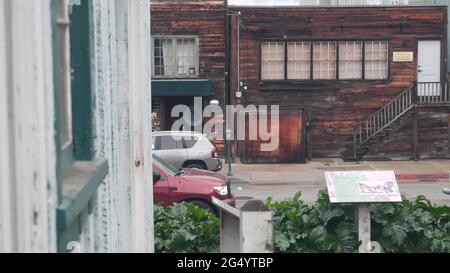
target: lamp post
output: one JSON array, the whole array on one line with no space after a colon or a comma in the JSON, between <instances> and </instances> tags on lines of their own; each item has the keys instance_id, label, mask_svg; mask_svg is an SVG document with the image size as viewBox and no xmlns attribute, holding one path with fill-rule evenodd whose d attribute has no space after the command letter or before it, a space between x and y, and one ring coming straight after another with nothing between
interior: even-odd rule
<instances>
[{"instance_id":1,"label":"lamp post","mask_svg":"<svg viewBox=\"0 0 450 273\"><path fill-rule=\"evenodd\" d=\"M228 22L230 17L236 16L237 47L237 84L236 95L240 101L240 98L241 91L240 72L240 38L241 16L241 12L231 12L227 10L227 55L231 55L231 41L230 37L231 31L230 32L231 26ZM232 155L231 151L232 147L232 129L228 127L230 123L225 122L226 126L225 143L226 155L228 164L228 168L227 177L233 177L232 166L231 162L232 160ZM234 104L231 99L230 84L231 83L230 79L231 77L230 66L231 64L229 56L227 59L227 74L228 84L227 82L228 90L228 102ZM227 119L231 118L227 116Z\"/></svg>"}]
</instances>

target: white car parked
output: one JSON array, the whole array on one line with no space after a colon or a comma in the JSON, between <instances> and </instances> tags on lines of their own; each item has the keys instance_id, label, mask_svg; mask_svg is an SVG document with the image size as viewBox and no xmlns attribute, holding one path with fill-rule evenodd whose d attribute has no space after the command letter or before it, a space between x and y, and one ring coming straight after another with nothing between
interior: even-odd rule
<instances>
[{"instance_id":1,"label":"white car parked","mask_svg":"<svg viewBox=\"0 0 450 273\"><path fill-rule=\"evenodd\" d=\"M161 132L153 132L153 153L165 161L169 162L178 169L187 168L195 168L213 171L220 171L222 168L222 162L218 156L217 150L215 147L207 137L200 133L195 132L173 131L163 131Z\"/></svg>"}]
</instances>

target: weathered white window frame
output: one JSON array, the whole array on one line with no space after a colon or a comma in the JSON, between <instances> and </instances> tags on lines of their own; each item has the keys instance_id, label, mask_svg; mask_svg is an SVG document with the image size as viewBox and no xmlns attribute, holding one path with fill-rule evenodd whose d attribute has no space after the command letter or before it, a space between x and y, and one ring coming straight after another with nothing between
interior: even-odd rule
<instances>
[{"instance_id":1,"label":"weathered white window frame","mask_svg":"<svg viewBox=\"0 0 450 273\"><path fill-rule=\"evenodd\" d=\"M152 74L153 78L195 78L199 77L199 40L198 36L156 36L152 38ZM158 70L156 66L156 57L163 60L164 56L160 57L156 56L155 51L156 50L155 45L155 40L162 40L171 41L171 47L169 56L170 62L169 69L170 73L164 73L164 75L159 75L155 72ZM192 53L192 55L178 56L181 50L178 45L178 41L183 41L185 40L194 40L194 50ZM180 58L192 58L193 63L193 67L189 65L187 70L196 69L192 74L189 70L187 74L180 73L180 69L179 62ZM166 69L165 65L162 65L162 69Z\"/></svg>"}]
</instances>

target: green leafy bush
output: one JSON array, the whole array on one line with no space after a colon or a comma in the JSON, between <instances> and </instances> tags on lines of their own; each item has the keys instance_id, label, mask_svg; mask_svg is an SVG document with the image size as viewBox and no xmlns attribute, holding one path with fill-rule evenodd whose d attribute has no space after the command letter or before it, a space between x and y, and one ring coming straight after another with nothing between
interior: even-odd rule
<instances>
[{"instance_id":1,"label":"green leafy bush","mask_svg":"<svg viewBox=\"0 0 450 273\"><path fill-rule=\"evenodd\" d=\"M410 201L404 197L402 203L398 204L378 204L372 206L372 236L374 240L379 242L385 252L400 252L404 253L411 252L415 253L434 252L450 252L450 208L446 206L437 206L433 205L423 196L419 196L414 200Z\"/></svg>"},{"instance_id":2,"label":"green leafy bush","mask_svg":"<svg viewBox=\"0 0 450 273\"><path fill-rule=\"evenodd\" d=\"M281 201L275 201L268 199L267 204L274 212L274 229L275 251L287 253L322 253L357 252L359 247L358 236L354 220L354 205L338 204L330 204L327 192L323 190L314 204L307 204L301 200L301 193L297 193L294 197ZM412 252L450 252L450 207L433 205L422 195L413 200L404 199L400 204L382 204L372 205L372 240L380 243L383 252L399 253ZM219 251L219 238L220 230L218 218L209 212L188 203L182 203L169 208L155 206L155 246L157 252L168 253L210 253Z\"/></svg>"},{"instance_id":3,"label":"green leafy bush","mask_svg":"<svg viewBox=\"0 0 450 273\"><path fill-rule=\"evenodd\" d=\"M210 212L189 203L181 203L169 208L165 208L160 206L155 206L154 216L155 220L155 248L157 253L214 253L219 251L219 238L220 230L218 218Z\"/></svg>"},{"instance_id":4,"label":"green leafy bush","mask_svg":"<svg viewBox=\"0 0 450 273\"><path fill-rule=\"evenodd\" d=\"M354 219L353 206L342 204L330 204L328 196L326 191L321 191L318 199L314 204L309 205L300 200L301 194L297 194L292 198L274 203L270 198L267 203L274 212L274 227L275 247L277 252L356 252L359 245ZM384 252L400 253L411 252L450 252L450 207L433 205L422 195L413 200L403 199L402 203L394 204L378 204L372 206L372 241L379 242Z\"/></svg>"},{"instance_id":5,"label":"green leafy bush","mask_svg":"<svg viewBox=\"0 0 450 273\"><path fill-rule=\"evenodd\" d=\"M275 249L277 252L300 253L321 252L352 252L357 248L358 244L356 230L352 218L352 208L348 206L343 206L333 205L328 202L328 197L322 192L315 204L311 205L304 203L301 199L301 193L297 193L293 198L278 202L273 202L270 198L267 203L274 212L274 227Z\"/></svg>"}]
</instances>

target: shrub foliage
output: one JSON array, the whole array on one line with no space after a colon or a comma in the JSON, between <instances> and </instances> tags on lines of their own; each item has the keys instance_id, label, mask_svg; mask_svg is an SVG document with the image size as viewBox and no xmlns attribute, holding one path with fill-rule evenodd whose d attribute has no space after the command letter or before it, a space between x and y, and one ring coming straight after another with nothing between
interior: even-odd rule
<instances>
[{"instance_id":1,"label":"shrub foliage","mask_svg":"<svg viewBox=\"0 0 450 273\"><path fill-rule=\"evenodd\" d=\"M168 208L159 206L155 206L154 216L155 222L155 250L159 253L215 253L219 251L219 238L220 230L218 218L210 212L189 203L180 203Z\"/></svg>"},{"instance_id":2,"label":"shrub foliage","mask_svg":"<svg viewBox=\"0 0 450 273\"><path fill-rule=\"evenodd\" d=\"M275 251L287 253L324 253L357 252L359 245L357 231L354 218L354 206L349 204L330 204L327 192L323 190L314 204L307 204L301 200L301 193L297 193L294 197L281 201L275 201L268 199L267 204L274 212L274 231ZM372 234L371 239L380 243L383 252L399 253L450 252L450 207L433 205L423 196L419 196L413 200L404 199L400 204L380 204L372 205L371 224ZM167 209L156 205L155 212L155 245L157 252L172 253L210 253L219 251L219 222L216 216L192 204L182 203Z\"/></svg>"}]
</instances>

